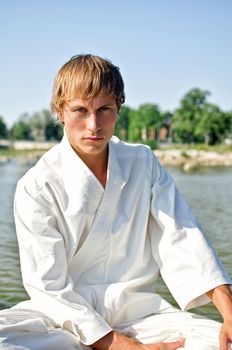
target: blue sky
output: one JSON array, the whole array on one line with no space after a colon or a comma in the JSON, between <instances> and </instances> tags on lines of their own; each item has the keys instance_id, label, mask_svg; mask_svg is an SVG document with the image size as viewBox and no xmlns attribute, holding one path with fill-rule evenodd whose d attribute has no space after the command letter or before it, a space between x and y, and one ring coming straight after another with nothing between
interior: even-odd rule
<instances>
[{"instance_id":1,"label":"blue sky","mask_svg":"<svg viewBox=\"0 0 232 350\"><path fill-rule=\"evenodd\" d=\"M224 110L232 110L232 0L188 0L159 0L125 0L109 1L49 0L1 0L0 8L0 114L9 126L24 112L31 113L49 107L54 76L59 68L72 56L79 53L93 53L107 58L120 67L126 85L126 104L135 108L144 103L150 102L158 104L162 111L174 110L185 93L195 86L211 92L210 101L216 103Z\"/></svg>"}]
</instances>

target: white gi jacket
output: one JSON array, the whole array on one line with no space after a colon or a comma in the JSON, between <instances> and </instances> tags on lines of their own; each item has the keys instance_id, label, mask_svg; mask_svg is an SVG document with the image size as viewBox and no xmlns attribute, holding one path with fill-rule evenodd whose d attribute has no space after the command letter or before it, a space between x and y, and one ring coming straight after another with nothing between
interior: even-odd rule
<instances>
[{"instance_id":1,"label":"white gi jacket","mask_svg":"<svg viewBox=\"0 0 232 350\"><path fill-rule=\"evenodd\" d=\"M142 145L131 145L124 143L113 137L109 144L108 178L105 190L98 180L72 149L65 135L62 142L47 152L39 161L18 183L15 199L15 219L20 252L21 266L24 285L31 299L27 306L45 313L62 327L74 333L83 344L91 344L109 332L115 326L164 310L167 304L160 296L154 293L156 281L160 272L172 294L182 309L188 309L205 303L209 300L205 292L221 284L230 283L229 278L224 271L200 229L188 206L179 193L171 177L161 166L150 149Z\"/></svg>"}]
</instances>

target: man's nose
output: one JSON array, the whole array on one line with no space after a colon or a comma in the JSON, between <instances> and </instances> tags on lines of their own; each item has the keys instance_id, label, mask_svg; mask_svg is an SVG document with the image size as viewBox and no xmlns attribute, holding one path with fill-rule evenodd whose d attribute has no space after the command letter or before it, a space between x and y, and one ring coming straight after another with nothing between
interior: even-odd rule
<instances>
[{"instance_id":1,"label":"man's nose","mask_svg":"<svg viewBox=\"0 0 232 350\"><path fill-rule=\"evenodd\" d=\"M100 127L98 119L96 113L91 113L88 118L87 121L87 129L91 131L95 131L99 130Z\"/></svg>"}]
</instances>

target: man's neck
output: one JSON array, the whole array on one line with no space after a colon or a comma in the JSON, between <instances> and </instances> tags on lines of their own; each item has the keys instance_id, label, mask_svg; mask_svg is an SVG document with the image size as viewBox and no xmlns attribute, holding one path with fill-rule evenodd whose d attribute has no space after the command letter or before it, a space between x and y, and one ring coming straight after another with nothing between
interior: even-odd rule
<instances>
[{"instance_id":1,"label":"man's neck","mask_svg":"<svg viewBox=\"0 0 232 350\"><path fill-rule=\"evenodd\" d=\"M100 182L102 184L103 188L105 188L107 179L107 175L108 155L108 147L104 153L105 154L94 155L86 157L83 155L79 155L79 156L86 165L92 172Z\"/></svg>"}]
</instances>

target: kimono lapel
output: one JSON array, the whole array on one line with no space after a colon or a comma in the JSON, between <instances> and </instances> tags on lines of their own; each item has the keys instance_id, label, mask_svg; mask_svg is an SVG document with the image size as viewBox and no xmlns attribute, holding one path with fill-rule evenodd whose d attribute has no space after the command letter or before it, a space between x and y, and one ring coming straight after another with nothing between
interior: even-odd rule
<instances>
[{"instance_id":1,"label":"kimono lapel","mask_svg":"<svg viewBox=\"0 0 232 350\"><path fill-rule=\"evenodd\" d=\"M124 186L124 182L120 166L117 157L116 146L114 142L110 141L109 144L109 155L106 186L105 191L100 183L91 172L90 170L82 169L82 175L88 175L88 181L85 185L85 187L82 191L87 191L86 196L81 197L89 202L94 201L94 208L92 220L87 234L83 243L76 252L75 256L72 262L72 270L75 275L76 280L80 280L81 276L86 276L85 271L88 270L95 269L96 265L102 266L108 258L112 224L111 203L118 200L118 198L121 194L121 190ZM96 193L95 194L87 192L91 190ZM90 204L86 202L86 207L90 206ZM89 186L89 182L91 182L91 186ZM83 211L83 218L85 214Z\"/></svg>"},{"instance_id":2,"label":"kimono lapel","mask_svg":"<svg viewBox=\"0 0 232 350\"><path fill-rule=\"evenodd\" d=\"M85 207L86 212L93 211L97 214L92 222L94 224L98 217L104 216L109 209L109 203L114 200L115 197L119 195L124 185L124 180L117 156L117 146L115 142L111 140L109 142L109 154L107 174L107 180L105 190L102 186L100 182L86 165L78 156L72 148L68 140L66 135L64 135L61 145L62 171L62 174L66 191L69 197L69 205L75 213L78 208L76 207Z\"/></svg>"},{"instance_id":3,"label":"kimono lapel","mask_svg":"<svg viewBox=\"0 0 232 350\"><path fill-rule=\"evenodd\" d=\"M87 213L91 214L95 213L101 201L102 197L104 193L104 189L99 181L82 160L78 156L72 148L65 134L61 143L61 156L62 166L61 168L63 180L63 184L65 187L65 192L68 196L67 203L71 212L76 213L83 210L83 214Z\"/></svg>"},{"instance_id":4,"label":"kimono lapel","mask_svg":"<svg viewBox=\"0 0 232 350\"><path fill-rule=\"evenodd\" d=\"M101 205L99 209L98 214L99 216L103 216L106 215L109 210L110 206L110 203L116 199L116 197L120 196L122 188L124 187L125 183L120 165L119 164L117 154L117 146L115 142L114 141L114 136L113 138L109 143L109 155L108 164L107 177L107 181L104 193L101 201Z\"/></svg>"}]
</instances>

